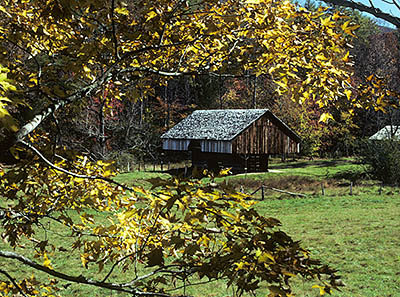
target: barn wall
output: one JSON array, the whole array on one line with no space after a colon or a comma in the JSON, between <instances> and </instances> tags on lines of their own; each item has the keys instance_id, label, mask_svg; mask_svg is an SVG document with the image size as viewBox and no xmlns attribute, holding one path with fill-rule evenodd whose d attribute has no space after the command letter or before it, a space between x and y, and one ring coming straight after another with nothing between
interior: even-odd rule
<instances>
[{"instance_id":1,"label":"barn wall","mask_svg":"<svg viewBox=\"0 0 400 297\"><path fill-rule=\"evenodd\" d=\"M206 140L202 140L200 143L202 152L209 152L224 153L228 153L228 154L232 153L232 146L231 142L227 141L216 141Z\"/></svg>"},{"instance_id":2,"label":"barn wall","mask_svg":"<svg viewBox=\"0 0 400 297\"><path fill-rule=\"evenodd\" d=\"M228 154L232 153L232 146L231 142L227 141L220 141L204 140L200 140L201 151L204 152L229 153ZM187 151L192 140L178 139L163 139L163 149L166 150L183 151Z\"/></svg>"},{"instance_id":3,"label":"barn wall","mask_svg":"<svg viewBox=\"0 0 400 297\"><path fill-rule=\"evenodd\" d=\"M266 116L263 116L252 124L232 141L232 152L236 154L271 154L294 153L299 153L297 142L293 140L287 135Z\"/></svg>"},{"instance_id":4,"label":"barn wall","mask_svg":"<svg viewBox=\"0 0 400 297\"><path fill-rule=\"evenodd\" d=\"M163 149L166 150L186 151L188 150L188 147L190 143L190 140L180 139L163 139Z\"/></svg>"}]
</instances>

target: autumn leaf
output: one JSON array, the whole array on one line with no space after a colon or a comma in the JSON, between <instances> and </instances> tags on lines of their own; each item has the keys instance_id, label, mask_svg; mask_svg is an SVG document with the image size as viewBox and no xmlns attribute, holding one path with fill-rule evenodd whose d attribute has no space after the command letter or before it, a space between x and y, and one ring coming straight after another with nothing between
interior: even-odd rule
<instances>
[{"instance_id":1,"label":"autumn leaf","mask_svg":"<svg viewBox=\"0 0 400 297\"><path fill-rule=\"evenodd\" d=\"M313 285L312 288L319 288L320 294L320 296L322 296L326 294L327 292L325 291L325 287L323 286L317 285Z\"/></svg>"},{"instance_id":2,"label":"autumn leaf","mask_svg":"<svg viewBox=\"0 0 400 297\"><path fill-rule=\"evenodd\" d=\"M126 8L122 7L118 8L114 8L116 9L114 11L119 14L129 16L129 12Z\"/></svg>"},{"instance_id":3,"label":"autumn leaf","mask_svg":"<svg viewBox=\"0 0 400 297\"><path fill-rule=\"evenodd\" d=\"M352 91L348 89L344 90L344 92L348 100L350 100L351 99Z\"/></svg>"},{"instance_id":4,"label":"autumn leaf","mask_svg":"<svg viewBox=\"0 0 400 297\"><path fill-rule=\"evenodd\" d=\"M330 119L334 120L333 119L333 117L330 113L326 112L322 114L321 115L319 121L319 122L323 122L325 123Z\"/></svg>"},{"instance_id":5,"label":"autumn leaf","mask_svg":"<svg viewBox=\"0 0 400 297\"><path fill-rule=\"evenodd\" d=\"M333 28L334 26L334 22L332 21L330 16L325 18L320 18L321 24L326 27L330 27Z\"/></svg>"},{"instance_id":6,"label":"autumn leaf","mask_svg":"<svg viewBox=\"0 0 400 297\"><path fill-rule=\"evenodd\" d=\"M52 265L51 267L51 262L47 255L47 253L43 253L43 266L47 267L48 268L53 269Z\"/></svg>"},{"instance_id":7,"label":"autumn leaf","mask_svg":"<svg viewBox=\"0 0 400 297\"><path fill-rule=\"evenodd\" d=\"M158 14L154 11L150 11L147 15L146 18L146 22L147 22L152 19L156 17L157 15Z\"/></svg>"},{"instance_id":8,"label":"autumn leaf","mask_svg":"<svg viewBox=\"0 0 400 297\"><path fill-rule=\"evenodd\" d=\"M350 22L351 21L347 21L341 26L343 27L341 27L344 32L354 37L356 37L356 36L353 32L361 26L359 25L355 25L349 26Z\"/></svg>"}]
</instances>

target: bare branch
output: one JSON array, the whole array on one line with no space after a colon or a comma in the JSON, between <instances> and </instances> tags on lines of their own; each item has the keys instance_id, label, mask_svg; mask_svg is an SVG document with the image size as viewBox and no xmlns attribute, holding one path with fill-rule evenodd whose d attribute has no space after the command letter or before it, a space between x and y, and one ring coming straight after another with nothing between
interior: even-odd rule
<instances>
[{"instance_id":1,"label":"bare branch","mask_svg":"<svg viewBox=\"0 0 400 297\"><path fill-rule=\"evenodd\" d=\"M130 288L124 287L123 288L124 284L111 283L100 282L83 276L73 276L57 271L45 266L39 264L23 256L16 253L0 250L0 257L16 260L30 267L48 274L61 279L75 283L84 284L90 285L103 288L127 293L132 294L132 296L147 296L166 297L170 297L170 295L161 293L151 292L143 292L135 288Z\"/></svg>"},{"instance_id":2,"label":"bare branch","mask_svg":"<svg viewBox=\"0 0 400 297\"><path fill-rule=\"evenodd\" d=\"M15 279L10 276L12 275L10 275L5 271L1 269L0 268L0 273L6 276L18 290L24 297L28 297L23 291L20 286L16 283Z\"/></svg>"},{"instance_id":3,"label":"bare branch","mask_svg":"<svg viewBox=\"0 0 400 297\"><path fill-rule=\"evenodd\" d=\"M336 5L344 7L346 7L369 13L373 15L378 18L382 19L392 24L398 28L400 28L400 18L384 12L380 9L373 6L368 6L359 2L348 0L321 0L324 2L329 4Z\"/></svg>"}]
</instances>

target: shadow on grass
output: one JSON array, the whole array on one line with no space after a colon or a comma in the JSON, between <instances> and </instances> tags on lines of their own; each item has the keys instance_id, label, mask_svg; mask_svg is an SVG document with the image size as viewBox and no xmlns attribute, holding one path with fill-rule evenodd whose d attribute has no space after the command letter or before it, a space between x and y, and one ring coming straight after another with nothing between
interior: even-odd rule
<instances>
[{"instance_id":1,"label":"shadow on grass","mask_svg":"<svg viewBox=\"0 0 400 297\"><path fill-rule=\"evenodd\" d=\"M352 182L356 182L358 181L371 179L371 178L368 173L363 170L357 170L351 169L349 170L341 171L334 174L329 175L328 177L329 179L340 180L347 180Z\"/></svg>"}]
</instances>

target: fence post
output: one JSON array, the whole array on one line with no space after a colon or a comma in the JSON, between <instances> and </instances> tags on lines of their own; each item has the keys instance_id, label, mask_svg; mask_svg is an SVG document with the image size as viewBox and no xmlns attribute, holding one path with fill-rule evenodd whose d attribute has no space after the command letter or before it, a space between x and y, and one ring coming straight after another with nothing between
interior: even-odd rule
<instances>
[{"instance_id":1,"label":"fence post","mask_svg":"<svg viewBox=\"0 0 400 297\"><path fill-rule=\"evenodd\" d=\"M264 200L264 186L261 186L261 200Z\"/></svg>"},{"instance_id":2,"label":"fence post","mask_svg":"<svg viewBox=\"0 0 400 297\"><path fill-rule=\"evenodd\" d=\"M325 194L325 191L323 182L321 182L321 186L322 196L326 195Z\"/></svg>"}]
</instances>

